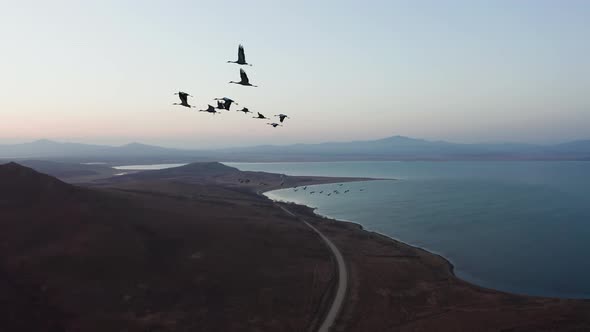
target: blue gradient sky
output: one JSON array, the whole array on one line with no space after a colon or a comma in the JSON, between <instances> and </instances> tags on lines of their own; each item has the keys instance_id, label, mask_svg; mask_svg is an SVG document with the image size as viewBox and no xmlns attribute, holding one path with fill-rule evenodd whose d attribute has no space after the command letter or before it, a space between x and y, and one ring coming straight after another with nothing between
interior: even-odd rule
<instances>
[{"instance_id":1,"label":"blue gradient sky","mask_svg":"<svg viewBox=\"0 0 590 332\"><path fill-rule=\"evenodd\" d=\"M0 143L27 141L40 138L97 143L117 144L135 141L178 147L207 147L367 139L398 135L463 142L516 141L543 143L590 137L590 1L255 1L30 1L0 2ZM173 93L180 89L192 93L198 110L215 98L228 95L250 109L267 115L285 113L293 117L284 127L275 129L236 111L216 117L170 105L177 101ZM238 67L224 62L235 59L237 44L244 43L248 60L256 66L246 69L257 89L227 84L239 78Z\"/></svg>"}]
</instances>

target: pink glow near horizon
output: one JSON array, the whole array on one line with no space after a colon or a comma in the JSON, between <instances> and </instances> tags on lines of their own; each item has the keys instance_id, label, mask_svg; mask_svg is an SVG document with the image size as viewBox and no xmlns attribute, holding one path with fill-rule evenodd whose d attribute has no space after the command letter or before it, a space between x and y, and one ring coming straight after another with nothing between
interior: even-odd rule
<instances>
[{"instance_id":1,"label":"pink glow near horizon","mask_svg":"<svg viewBox=\"0 0 590 332\"><path fill-rule=\"evenodd\" d=\"M520 2L498 1L491 5L459 0L446 3L406 4L383 1L356 3L302 1L288 6L272 2L238 9L233 1L182 4L182 13L172 4L159 2L49 3L42 1L26 1L4 6L0 12L0 38L4 44L0 72L0 144L45 138L93 143L138 141L171 146L198 147L359 140L397 135L464 142L499 141L556 142L589 137L590 127L590 44L586 42L590 4L577 2L554 4L529 0ZM283 112L292 116L283 127L272 129L261 120L233 111L214 116L170 105L178 99L172 94L182 88L195 95L191 102L200 110L216 97L229 96L251 110L270 116ZM238 79L238 67L224 62L236 57L237 43L245 44L248 60L255 65L246 69L257 89L231 85L226 82ZM242 25L242 16L248 16L250 24Z\"/></svg>"}]
</instances>

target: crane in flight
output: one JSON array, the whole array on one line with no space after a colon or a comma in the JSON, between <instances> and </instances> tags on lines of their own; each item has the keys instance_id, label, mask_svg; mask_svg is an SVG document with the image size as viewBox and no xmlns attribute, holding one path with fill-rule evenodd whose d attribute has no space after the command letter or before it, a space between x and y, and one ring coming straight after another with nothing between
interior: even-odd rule
<instances>
[{"instance_id":1,"label":"crane in flight","mask_svg":"<svg viewBox=\"0 0 590 332\"><path fill-rule=\"evenodd\" d=\"M287 115L283 114L278 114L273 116L278 117L279 117L280 122L282 123L284 120L285 119L290 119Z\"/></svg>"},{"instance_id":2,"label":"crane in flight","mask_svg":"<svg viewBox=\"0 0 590 332\"><path fill-rule=\"evenodd\" d=\"M218 102L217 100L217 105L216 109L224 110L226 109L225 104L223 101L219 100Z\"/></svg>"},{"instance_id":3,"label":"crane in flight","mask_svg":"<svg viewBox=\"0 0 590 332\"><path fill-rule=\"evenodd\" d=\"M277 123L266 123L269 125L273 126L275 128L279 126L283 126Z\"/></svg>"},{"instance_id":4,"label":"crane in flight","mask_svg":"<svg viewBox=\"0 0 590 332\"><path fill-rule=\"evenodd\" d=\"M252 113L248 108L244 107L244 108L240 110L236 110L239 112L243 112L244 114L251 113Z\"/></svg>"},{"instance_id":5,"label":"crane in flight","mask_svg":"<svg viewBox=\"0 0 590 332\"><path fill-rule=\"evenodd\" d=\"M232 104L233 103L235 103L237 105L239 104L235 102L235 101L227 97L222 97L224 98L215 98L214 100L220 101L224 101L223 102L225 106L225 109L229 111Z\"/></svg>"},{"instance_id":6,"label":"crane in flight","mask_svg":"<svg viewBox=\"0 0 590 332\"><path fill-rule=\"evenodd\" d=\"M190 108L194 108L194 106L192 106L189 104L188 103L188 99L189 95L191 97L193 96L189 94L184 92L179 91L178 93L175 93L175 95L178 95L181 101L180 103L173 103L173 105L178 105Z\"/></svg>"},{"instance_id":7,"label":"crane in flight","mask_svg":"<svg viewBox=\"0 0 590 332\"><path fill-rule=\"evenodd\" d=\"M252 66L252 64L249 64L246 62L245 55L244 47L240 44L238 48L238 60L236 61L227 61L227 63L235 63L241 65L245 65Z\"/></svg>"},{"instance_id":8,"label":"crane in flight","mask_svg":"<svg viewBox=\"0 0 590 332\"><path fill-rule=\"evenodd\" d=\"M216 108L211 105L208 105L208 108L204 110L199 110L199 112L206 112L214 114L221 113L215 109Z\"/></svg>"},{"instance_id":9,"label":"crane in flight","mask_svg":"<svg viewBox=\"0 0 590 332\"><path fill-rule=\"evenodd\" d=\"M259 112L257 112L258 115L252 118L259 119L268 119L268 118L264 116L264 115Z\"/></svg>"},{"instance_id":10,"label":"crane in flight","mask_svg":"<svg viewBox=\"0 0 590 332\"><path fill-rule=\"evenodd\" d=\"M259 87L256 85L251 84L248 77L246 73L243 69L240 69L240 75L241 79L239 82L235 81L230 81L229 83L239 84L240 85L246 86Z\"/></svg>"}]
</instances>

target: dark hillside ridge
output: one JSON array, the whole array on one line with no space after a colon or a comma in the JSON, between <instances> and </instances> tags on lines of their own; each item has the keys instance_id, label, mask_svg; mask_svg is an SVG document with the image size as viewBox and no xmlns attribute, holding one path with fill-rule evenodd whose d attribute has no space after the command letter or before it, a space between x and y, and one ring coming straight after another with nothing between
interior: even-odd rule
<instances>
[{"instance_id":1,"label":"dark hillside ridge","mask_svg":"<svg viewBox=\"0 0 590 332\"><path fill-rule=\"evenodd\" d=\"M195 178L213 178L217 176L239 173L240 171L236 168L224 165L218 162L200 162L196 163L191 163L183 166L158 170L144 171L136 173L114 177L116 178L112 178L120 181L133 180L148 180L157 179L159 180L169 178L176 178L188 176Z\"/></svg>"},{"instance_id":2,"label":"dark hillside ridge","mask_svg":"<svg viewBox=\"0 0 590 332\"><path fill-rule=\"evenodd\" d=\"M78 188L67 184L53 177L38 172L30 168L12 162L0 165L0 205L9 203L14 204L23 204L41 201L41 200L51 202L51 201L64 198L74 193Z\"/></svg>"}]
</instances>

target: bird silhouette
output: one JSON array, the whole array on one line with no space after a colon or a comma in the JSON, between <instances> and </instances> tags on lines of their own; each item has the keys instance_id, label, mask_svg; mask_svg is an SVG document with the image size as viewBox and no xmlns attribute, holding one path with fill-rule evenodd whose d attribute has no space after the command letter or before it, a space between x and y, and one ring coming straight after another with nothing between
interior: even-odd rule
<instances>
[{"instance_id":1,"label":"bird silhouette","mask_svg":"<svg viewBox=\"0 0 590 332\"><path fill-rule=\"evenodd\" d=\"M266 123L269 125L274 127L272 128L275 128L279 126L283 126L277 123Z\"/></svg>"},{"instance_id":2,"label":"bird silhouette","mask_svg":"<svg viewBox=\"0 0 590 332\"><path fill-rule=\"evenodd\" d=\"M284 120L285 119L287 118L288 120L289 118L287 115L283 114L277 114L279 115L274 115L275 117L279 117L281 124Z\"/></svg>"},{"instance_id":3,"label":"bird silhouette","mask_svg":"<svg viewBox=\"0 0 590 332\"><path fill-rule=\"evenodd\" d=\"M347 193L351 190L345 190L344 193Z\"/></svg>"},{"instance_id":4,"label":"bird silhouette","mask_svg":"<svg viewBox=\"0 0 590 332\"><path fill-rule=\"evenodd\" d=\"M245 86L259 87L256 85L252 85L249 81L248 77L246 73L243 69L240 69L240 73L241 81L237 82L235 81L230 81L229 83L239 84Z\"/></svg>"},{"instance_id":5,"label":"bird silhouette","mask_svg":"<svg viewBox=\"0 0 590 332\"><path fill-rule=\"evenodd\" d=\"M235 63L241 65L245 65L252 66L252 64L249 64L246 62L245 55L244 47L240 44L238 48L238 60L236 61L227 61L227 63Z\"/></svg>"},{"instance_id":6,"label":"bird silhouette","mask_svg":"<svg viewBox=\"0 0 590 332\"><path fill-rule=\"evenodd\" d=\"M199 110L199 112L206 112L214 114L221 113L217 111L212 105L208 105L208 108L205 110Z\"/></svg>"},{"instance_id":7,"label":"bird silhouette","mask_svg":"<svg viewBox=\"0 0 590 332\"><path fill-rule=\"evenodd\" d=\"M244 112L245 114L249 113L253 113L247 109L249 108L244 107L243 109L239 110L236 111L240 112Z\"/></svg>"},{"instance_id":8,"label":"bird silhouette","mask_svg":"<svg viewBox=\"0 0 590 332\"><path fill-rule=\"evenodd\" d=\"M193 97L189 94L184 92L180 92L180 90L177 94L176 92L175 95L178 95L181 101L180 103L173 103L173 105L178 105L190 108L194 108L194 106L192 106L189 104L188 103L188 96Z\"/></svg>"},{"instance_id":9,"label":"bird silhouette","mask_svg":"<svg viewBox=\"0 0 590 332\"><path fill-rule=\"evenodd\" d=\"M259 112L256 113L259 115L252 118L261 119L268 119L268 118L264 116L264 115Z\"/></svg>"},{"instance_id":10,"label":"bird silhouette","mask_svg":"<svg viewBox=\"0 0 590 332\"><path fill-rule=\"evenodd\" d=\"M222 100L224 104L226 110L230 110L232 103L235 103L237 105L239 104L235 102L235 101L227 97L222 97L224 98L217 98L213 99L218 101L221 100Z\"/></svg>"},{"instance_id":11,"label":"bird silhouette","mask_svg":"<svg viewBox=\"0 0 590 332\"><path fill-rule=\"evenodd\" d=\"M224 109L226 109L225 104L223 101L217 101L217 105L216 109L226 110Z\"/></svg>"}]
</instances>

